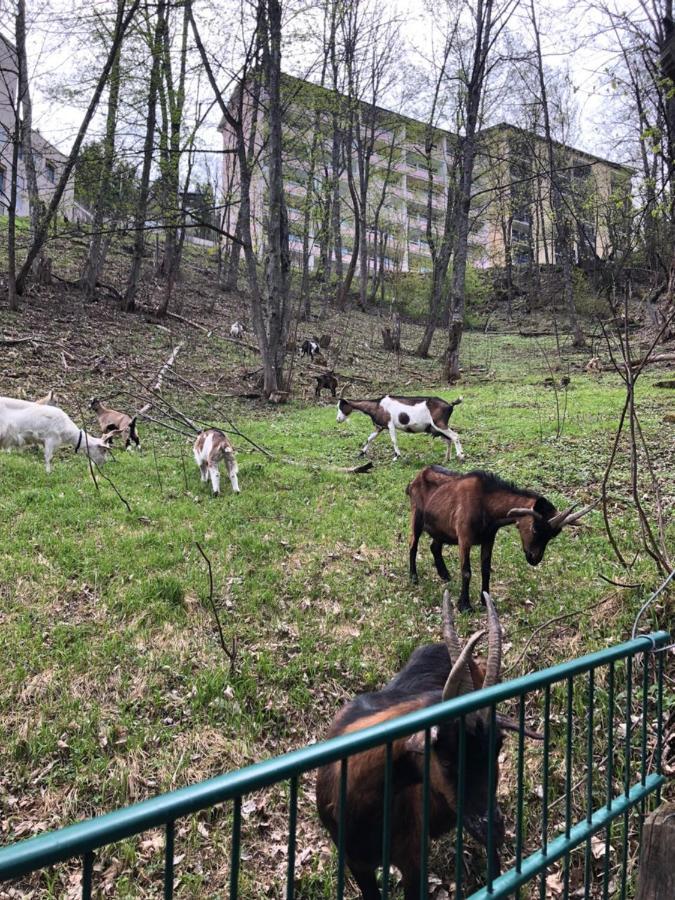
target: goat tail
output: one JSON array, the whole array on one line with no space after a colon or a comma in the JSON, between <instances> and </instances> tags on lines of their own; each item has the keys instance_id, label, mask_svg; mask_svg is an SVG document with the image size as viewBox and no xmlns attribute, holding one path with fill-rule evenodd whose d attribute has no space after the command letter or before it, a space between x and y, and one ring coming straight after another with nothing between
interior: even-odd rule
<instances>
[{"instance_id":1,"label":"goat tail","mask_svg":"<svg viewBox=\"0 0 675 900\"><path fill-rule=\"evenodd\" d=\"M463 401L463 397L461 394L456 400L452 401L451 401L449 405L454 408L455 406L460 405Z\"/></svg>"}]
</instances>

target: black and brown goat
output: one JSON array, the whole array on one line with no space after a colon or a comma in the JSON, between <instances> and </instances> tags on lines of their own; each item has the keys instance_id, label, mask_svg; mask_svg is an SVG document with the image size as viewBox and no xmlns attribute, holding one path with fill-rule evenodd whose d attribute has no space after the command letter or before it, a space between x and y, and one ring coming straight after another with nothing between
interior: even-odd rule
<instances>
[{"instance_id":1,"label":"black and brown goat","mask_svg":"<svg viewBox=\"0 0 675 900\"><path fill-rule=\"evenodd\" d=\"M487 660L483 665L471 658L474 646L485 632L476 632L462 648L452 617L448 591L443 596L443 643L428 644L415 650L405 667L382 690L357 696L340 711L329 730L329 737L347 734L497 683L501 664L501 630L492 598L487 598L489 644ZM386 749L384 745L354 755L348 759L344 827L345 858L364 900L381 900L375 872L382 862L383 805ZM418 900L420 896L420 853L423 807L424 731L392 742L390 861L402 872L405 900ZM500 872L499 850L504 838L504 822L497 802L498 760L504 729L513 730L519 727L511 720L498 715L493 744L495 778L489 784L490 728L487 712L481 711L466 716L463 794L463 828L485 847L488 839L488 810L492 804L493 872ZM429 771L429 836L434 839L456 827L460 725L456 719L439 724L430 730L431 748ZM320 818L337 845L340 813L340 762L320 768L317 780L317 805ZM540 737L526 728L527 736Z\"/></svg>"},{"instance_id":2,"label":"black and brown goat","mask_svg":"<svg viewBox=\"0 0 675 900\"><path fill-rule=\"evenodd\" d=\"M470 609L469 590L471 576L470 551L472 546L481 545L481 592L489 592L491 561L494 543L498 529L514 523L519 529L524 553L529 564L535 567L542 560L548 541L559 535L563 527L577 524L599 501L574 512L578 503L559 513L553 504L537 492L520 488L488 472L477 470L466 473L453 472L440 466L430 466L423 469L406 488L411 504L411 527L409 561L411 580L417 581L416 557L420 537L424 531L432 537L431 550L438 574L446 582L450 576L442 556L442 549L445 544L458 545L462 582L459 604L459 610Z\"/></svg>"},{"instance_id":3,"label":"black and brown goat","mask_svg":"<svg viewBox=\"0 0 675 900\"><path fill-rule=\"evenodd\" d=\"M376 428L370 435L361 450L361 455L366 455L370 445L384 429L388 428L395 452L395 459L400 456L396 438L396 431L400 430L411 433L426 433L436 437L441 437L447 442L446 461L450 454L450 444L454 445L458 460L462 460L464 456L458 434L448 427L448 421L455 407L463 401L461 397L450 403L438 397L411 397L386 395L376 400L352 400L341 397L338 403L337 422L343 422L355 410L368 415Z\"/></svg>"},{"instance_id":4,"label":"black and brown goat","mask_svg":"<svg viewBox=\"0 0 675 900\"><path fill-rule=\"evenodd\" d=\"M125 449L129 448L132 440L138 449L142 447L136 430L136 416L132 417L125 413L106 407L97 397L91 400L90 406L94 411L98 420L99 426L103 435L114 436L120 435L125 438Z\"/></svg>"},{"instance_id":5,"label":"black and brown goat","mask_svg":"<svg viewBox=\"0 0 675 900\"><path fill-rule=\"evenodd\" d=\"M332 397L336 396L338 381L337 377L331 372L329 372L314 376L316 380L315 398L319 400L321 390L325 388L330 390Z\"/></svg>"}]
</instances>

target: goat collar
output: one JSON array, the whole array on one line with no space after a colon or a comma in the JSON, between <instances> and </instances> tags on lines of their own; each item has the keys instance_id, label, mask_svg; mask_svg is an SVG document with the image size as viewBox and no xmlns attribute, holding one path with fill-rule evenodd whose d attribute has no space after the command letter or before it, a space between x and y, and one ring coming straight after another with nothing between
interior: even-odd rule
<instances>
[{"instance_id":1,"label":"goat collar","mask_svg":"<svg viewBox=\"0 0 675 900\"><path fill-rule=\"evenodd\" d=\"M75 447L75 454L77 454L81 446L84 432L80 429L77 443Z\"/></svg>"}]
</instances>

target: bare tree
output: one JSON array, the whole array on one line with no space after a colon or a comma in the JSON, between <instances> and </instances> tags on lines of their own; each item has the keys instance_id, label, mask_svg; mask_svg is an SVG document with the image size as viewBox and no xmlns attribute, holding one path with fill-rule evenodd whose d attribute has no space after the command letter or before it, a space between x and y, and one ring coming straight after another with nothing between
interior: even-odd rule
<instances>
[{"instance_id":1,"label":"bare tree","mask_svg":"<svg viewBox=\"0 0 675 900\"><path fill-rule=\"evenodd\" d=\"M160 69L162 57L162 45L165 26L166 0L158 0L154 28L150 25L149 12L147 19L147 36L152 60L148 86L147 119L144 143L142 168L138 198L134 219L134 240L132 260L122 307L125 312L135 311L135 302L145 246L145 229L150 189L150 177L152 164L156 123L156 109L160 78Z\"/></svg>"}]
</instances>

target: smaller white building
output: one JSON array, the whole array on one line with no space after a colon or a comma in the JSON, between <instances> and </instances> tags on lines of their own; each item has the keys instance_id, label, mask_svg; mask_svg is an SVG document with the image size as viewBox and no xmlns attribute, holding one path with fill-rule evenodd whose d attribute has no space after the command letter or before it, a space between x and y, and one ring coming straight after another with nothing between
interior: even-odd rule
<instances>
[{"instance_id":1,"label":"smaller white building","mask_svg":"<svg viewBox=\"0 0 675 900\"><path fill-rule=\"evenodd\" d=\"M15 131L15 112L18 93L18 69L15 46L0 33L0 215L6 215L9 204ZM61 176L67 157L56 148L36 129L31 132L33 154L36 171L38 192L41 201L48 205ZM17 216L29 216L29 204L23 148L20 143L17 170ZM60 212L72 221L87 220L88 212L75 202L73 178L68 181L59 206Z\"/></svg>"}]
</instances>

